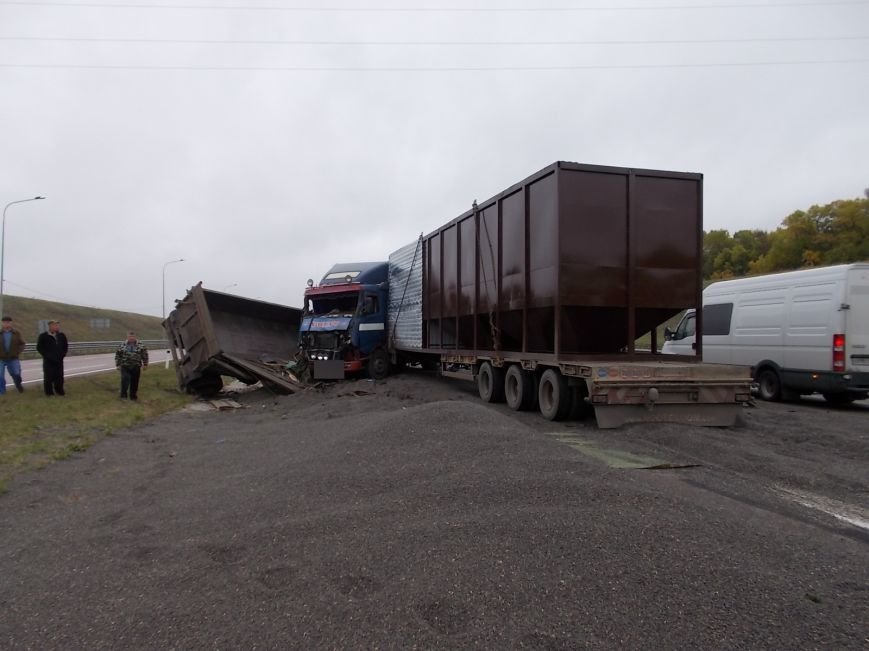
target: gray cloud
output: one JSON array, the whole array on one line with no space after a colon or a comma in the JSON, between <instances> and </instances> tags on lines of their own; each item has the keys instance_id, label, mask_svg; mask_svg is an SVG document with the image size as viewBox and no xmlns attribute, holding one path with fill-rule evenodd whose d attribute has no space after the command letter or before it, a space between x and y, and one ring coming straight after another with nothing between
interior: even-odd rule
<instances>
[{"instance_id":1,"label":"gray cloud","mask_svg":"<svg viewBox=\"0 0 869 651\"><path fill-rule=\"evenodd\" d=\"M731 67L735 63L869 59L869 40L549 46L326 46L177 43L121 43L0 40L0 65L182 66L177 70L0 67L0 204L41 193L50 199L10 208L6 241L8 294L57 296L72 302L160 314L161 264L182 256L188 261L167 269L167 295L178 298L197 280L217 289L237 282L232 292L298 305L306 277L318 278L335 260L384 259L389 252L554 160L698 171L706 174L706 228L773 228L792 210L860 194L869 183L865 152L869 149L867 63ZM0 5L0 36L103 38L359 41L645 41L860 36L869 16L868 5L665 11L425 13L216 11ZM701 65L710 67L616 69L394 72L273 70L287 67L420 68ZM246 67L245 71L198 69L205 67ZM417 0L400 6L434 6Z\"/></svg>"}]
</instances>

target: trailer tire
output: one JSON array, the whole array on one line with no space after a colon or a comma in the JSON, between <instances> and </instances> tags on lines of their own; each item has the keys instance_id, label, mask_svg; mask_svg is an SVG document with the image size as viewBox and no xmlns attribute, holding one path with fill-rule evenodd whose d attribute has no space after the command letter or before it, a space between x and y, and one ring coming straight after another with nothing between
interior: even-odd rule
<instances>
[{"instance_id":1,"label":"trailer tire","mask_svg":"<svg viewBox=\"0 0 869 651\"><path fill-rule=\"evenodd\" d=\"M758 385L760 398L769 401L779 401L782 397L782 388L780 379L778 374L773 368L763 368L757 375L756 381Z\"/></svg>"},{"instance_id":2,"label":"trailer tire","mask_svg":"<svg viewBox=\"0 0 869 651\"><path fill-rule=\"evenodd\" d=\"M212 397L219 393L223 387L223 382L222 377L218 374L208 373L203 375L195 381L189 383L186 387L187 393L195 394L204 397Z\"/></svg>"},{"instance_id":3,"label":"trailer tire","mask_svg":"<svg viewBox=\"0 0 869 651\"><path fill-rule=\"evenodd\" d=\"M490 362L483 362L479 369L477 376L477 383L479 395L484 402L491 403L495 403L504 402L504 372L503 368L493 367Z\"/></svg>"},{"instance_id":4,"label":"trailer tire","mask_svg":"<svg viewBox=\"0 0 869 651\"><path fill-rule=\"evenodd\" d=\"M588 388L584 385L570 387L571 393L571 408L568 417L569 420L583 420L594 416L594 408L585 400L588 396Z\"/></svg>"},{"instance_id":5,"label":"trailer tire","mask_svg":"<svg viewBox=\"0 0 869 651\"><path fill-rule=\"evenodd\" d=\"M369 376L375 380L383 380L389 375L390 365L390 361L389 356L386 351L381 348L373 351L369 359L368 366Z\"/></svg>"},{"instance_id":6,"label":"trailer tire","mask_svg":"<svg viewBox=\"0 0 869 651\"><path fill-rule=\"evenodd\" d=\"M505 375L504 388L505 398L508 405L511 409L518 411L526 411L534 408L536 399L537 389L533 373L524 370L519 366L514 364L509 367Z\"/></svg>"},{"instance_id":7,"label":"trailer tire","mask_svg":"<svg viewBox=\"0 0 869 651\"><path fill-rule=\"evenodd\" d=\"M539 382L538 395L538 403L540 412L546 420L555 421L564 420L570 412L573 401L570 388L567 381L561 373L554 369L548 369L542 375Z\"/></svg>"}]
</instances>

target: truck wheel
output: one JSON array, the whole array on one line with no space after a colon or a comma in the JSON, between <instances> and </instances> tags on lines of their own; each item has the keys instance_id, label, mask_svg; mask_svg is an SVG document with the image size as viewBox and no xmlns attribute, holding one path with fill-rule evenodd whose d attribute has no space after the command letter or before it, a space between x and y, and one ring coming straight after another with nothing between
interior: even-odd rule
<instances>
[{"instance_id":1,"label":"truck wheel","mask_svg":"<svg viewBox=\"0 0 869 651\"><path fill-rule=\"evenodd\" d=\"M377 349L371 353L368 365L369 376L375 380L384 380L389 374L390 362L389 357L385 350L381 349Z\"/></svg>"},{"instance_id":2,"label":"truck wheel","mask_svg":"<svg viewBox=\"0 0 869 651\"><path fill-rule=\"evenodd\" d=\"M511 409L518 411L522 411L532 409L536 398L536 388L532 372L525 371L519 366L514 364L509 367L506 373L504 387L506 402Z\"/></svg>"},{"instance_id":3,"label":"truck wheel","mask_svg":"<svg viewBox=\"0 0 869 651\"><path fill-rule=\"evenodd\" d=\"M571 392L566 380L557 370L547 369L540 378L538 396L539 409L544 418L551 421L563 420L568 414L572 406Z\"/></svg>"},{"instance_id":4,"label":"truck wheel","mask_svg":"<svg viewBox=\"0 0 869 651\"><path fill-rule=\"evenodd\" d=\"M486 402L491 403L504 402L504 372L502 368L497 368L493 366L488 362L483 362L478 372L477 379L478 391L481 399Z\"/></svg>"},{"instance_id":5,"label":"truck wheel","mask_svg":"<svg viewBox=\"0 0 869 651\"><path fill-rule=\"evenodd\" d=\"M758 384L760 397L765 400L770 401L780 401L782 394L782 389L780 380L777 372L769 367L759 372L756 379Z\"/></svg>"}]
</instances>

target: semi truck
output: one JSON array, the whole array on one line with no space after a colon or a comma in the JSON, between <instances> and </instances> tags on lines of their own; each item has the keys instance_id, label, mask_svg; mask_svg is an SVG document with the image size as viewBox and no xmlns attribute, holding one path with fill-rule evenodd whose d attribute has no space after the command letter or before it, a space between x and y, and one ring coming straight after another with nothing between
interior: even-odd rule
<instances>
[{"instance_id":1,"label":"semi truck","mask_svg":"<svg viewBox=\"0 0 869 651\"><path fill-rule=\"evenodd\" d=\"M442 376L475 381L482 400L507 403L514 410L537 409L548 420L559 420L593 411L600 428L615 427L628 422L670 421L725 426L738 422L742 404L750 400L750 373L746 367L702 363L702 338L690 355L663 356L658 347L658 326L686 310L697 310L696 329L702 333L702 194L702 174L555 162L487 200L473 203L467 212L377 262L335 264L318 283L308 280L299 334L300 354L310 362L314 378L338 378L365 371L376 380L408 364L436 368Z\"/></svg>"}]
</instances>

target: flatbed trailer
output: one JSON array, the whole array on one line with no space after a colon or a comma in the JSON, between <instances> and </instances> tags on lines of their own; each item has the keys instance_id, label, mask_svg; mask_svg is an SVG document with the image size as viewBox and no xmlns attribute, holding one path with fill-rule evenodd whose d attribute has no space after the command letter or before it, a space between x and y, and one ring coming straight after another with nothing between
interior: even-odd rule
<instances>
[{"instance_id":1,"label":"flatbed trailer","mask_svg":"<svg viewBox=\"0 0 869 651\"><path fill-rule=\"evenodd\" d=\"M538 408L546 419L559 420L593 409L600 427L662 420L713 425L731 425L739 422L742 404L750 399L750 373L746 367L703 364L700 345L695 355L663 356L659 352L658 326L685 310L700 307L702 287L702 174L557 162L479 204L444 226L393 253L389 259L388 349L393 363L417 362L438 367L444 376L476 380L482 400L508 402L513 409ZM644 334L649 336L649 350L643 350L636 343ZM698 315L697 331L702 331L702 314Z\"/></svg>"}]
</instances>

